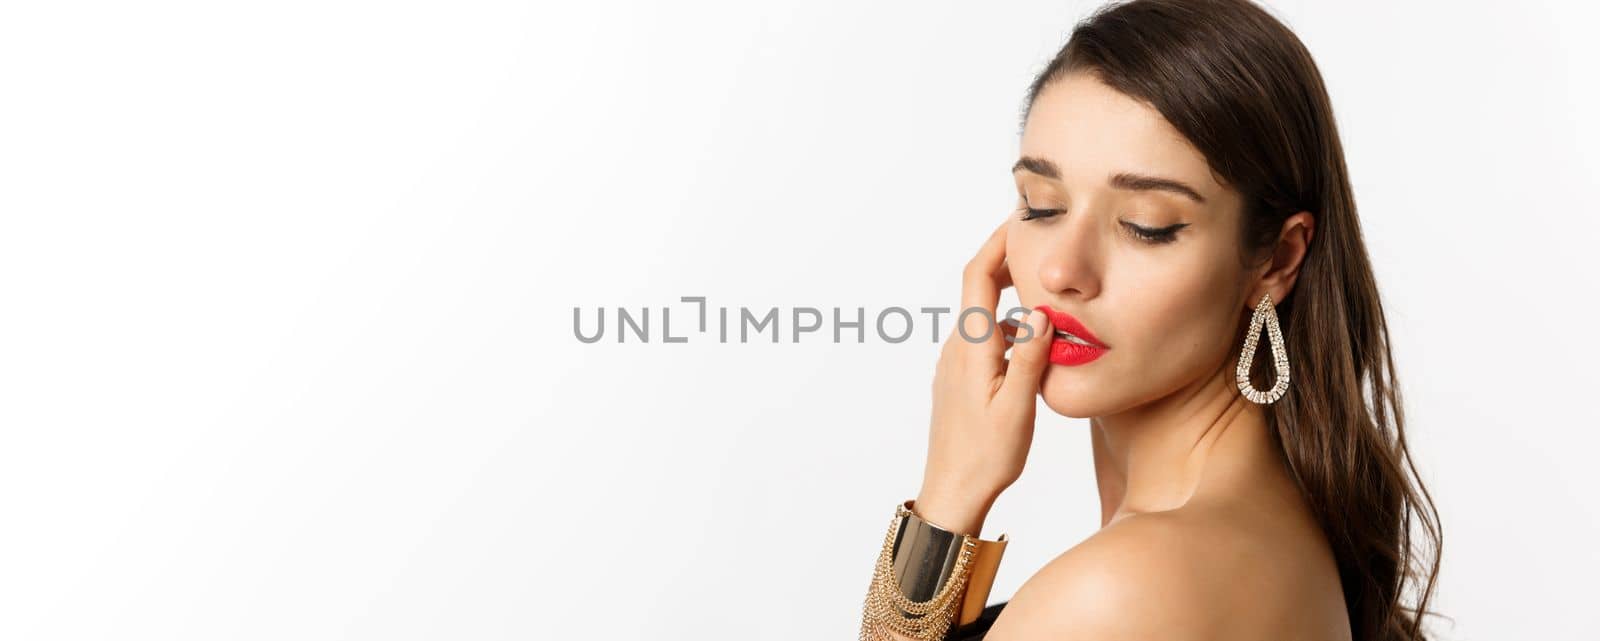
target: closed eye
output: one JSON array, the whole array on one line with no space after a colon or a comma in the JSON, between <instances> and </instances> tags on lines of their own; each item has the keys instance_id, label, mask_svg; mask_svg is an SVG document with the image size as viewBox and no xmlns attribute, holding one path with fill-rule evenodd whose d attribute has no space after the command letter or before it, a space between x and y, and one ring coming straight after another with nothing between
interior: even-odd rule
<instances>
[{"instance_id":1,"label":"closed eye","mask_svg":"<svg viewBox=\"0 0 1600 641\"><path fill-rule=\"evenodd\" d=\"M1183 228L1187 227L1190 223L1181 223L1159 228L1149 228L1124 221L1122 223L1136 239L1153 244L1163 244L1173 242L1176 238L1176 233Z\"/></svg>"},{"instance_id":2,"label":"closed eye","mask_svg":"<svg viewBox=\"0 0 1600 641\"><path fill-rule=\"evenodd\" d=\"M1121 224L1138 240L1151 244L1165 244L1175 241L1177 232L1190 224L1180 223L1158 228L1145 227L1122 220ZM1052 217L1062 213L1062 209L1040 209L1024 206L1020 220L1025 221Z\"/></svg>"}]
</instances>

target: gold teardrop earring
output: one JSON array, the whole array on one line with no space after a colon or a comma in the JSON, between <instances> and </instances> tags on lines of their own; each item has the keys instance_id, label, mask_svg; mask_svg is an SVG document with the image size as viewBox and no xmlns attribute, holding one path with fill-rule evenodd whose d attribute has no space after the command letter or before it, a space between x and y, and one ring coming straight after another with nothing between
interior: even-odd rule
<instances>
[{"instance_id":1,"label":"gold teardrop earring","mask_svg":"<svg viewBox=\"0 0 1600 641\"><path fill-rule=\"evenodd\" d=\"M1250 324L1236 370L1236 378L1239 389L1245 398L1258 404L1270 404L1282 397L1287 391L1290 379L1290 371L1288 357L1284 347L1284 341L1273 304L1269 294L1264 294L1254 309ZM1267 327L1270 345L1274 360L1275 381L1271 389L1266 391L1257 390L1250 384L1250 369L1263 325Z\"/></svg>"}]
</instances>

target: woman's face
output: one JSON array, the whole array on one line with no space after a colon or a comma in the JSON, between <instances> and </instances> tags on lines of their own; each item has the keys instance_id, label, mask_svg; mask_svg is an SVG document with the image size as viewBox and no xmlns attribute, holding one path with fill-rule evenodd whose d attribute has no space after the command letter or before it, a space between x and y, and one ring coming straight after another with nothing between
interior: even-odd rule
<instances>
[{"instance_id":1,"label":"woman's face","mask_svg":"<svg viewBox=\"0 0 1600 641\"><path fill-rule=\"evenodd\" d=\"M1044 305L1073 316L1108 349L1089 362L1073 365L1051 363L1043 376L1041 392L1048 406L1061 415L1076 417L1104 416L1159 399L1223 373L1231 379L1231 355L1246 303L1249 277L1239 258L1240 195L1215 180L1204 157L1153 108L1120 93L1087 74L1073 74L1051 83L1037 96L1025 124L1019 165L1014 174L1019 193L1018 209L1007 231L1007 262L1021 305L1031 308ZM1026 221L1030 209L1060 211Z\"/></svg>"}]
</instances>

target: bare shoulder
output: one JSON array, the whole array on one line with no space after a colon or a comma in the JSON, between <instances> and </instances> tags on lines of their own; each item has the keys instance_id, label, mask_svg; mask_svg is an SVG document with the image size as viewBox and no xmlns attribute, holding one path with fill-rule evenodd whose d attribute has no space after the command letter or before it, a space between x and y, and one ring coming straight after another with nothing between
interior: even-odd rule
<instances>
[{"instance_id":1,"label":"bare shoulder","mask_svg":"<svg viewBox=\"0 0 1600 641\"><path fill-rule=\"evenodd\" d=\"M1327 594L1327 581L1306 580L1306 550L1255 523L1218 510L1188 509L1133 515L1114 522L1050 562L1018 590L986 638L993 641L1150 639L1341 639L1342 596ZM1337 592L1337 573L1334 569L1331 586Z\"/></svg>"},{"instance_id":2,"label":"bare shoulder","mask_svg":"<svg viewBox=\"0 0 1600 641\"><path fill-rule=\"evenodd\" d=\"M1198 525L1181 515L1162 513L1130 516L1110 525L1047 564L1018 590L988 635L997 641L1017 641L1029 639L1135 639L1156 638L1174 640L1204 637L1203 627L1211 613L1212 588L1221 577L1207 573L1193 529Z\"/></svg>"}]
</instances>

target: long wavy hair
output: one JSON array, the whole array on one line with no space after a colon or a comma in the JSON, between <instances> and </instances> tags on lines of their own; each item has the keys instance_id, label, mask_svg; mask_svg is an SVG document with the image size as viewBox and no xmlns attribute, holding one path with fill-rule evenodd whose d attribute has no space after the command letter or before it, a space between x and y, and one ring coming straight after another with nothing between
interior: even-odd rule
<instances>
[{"instance_id":1,"label":"long wavy hair","mask_svg":"<svg viewBox=\"0 0 1600 641\"><path fill-rule=\"evenodd\" d=\"M1106 5L1078 24L1064 46L1028 88L1022 122L1042 89L1065 74L1084 70L1124 94L1150 104L1205 155L1213 171L1244 197L1245 209L1240 230L1242 263L1267 260L1285 218L1302 210L1314 214L1316 230L1293 291L1276 308L1294 370L1289 393L1267 408L1268 419L1291 473L1334 550L1355 641L1424 640L1421 622L1437 582L1441 534L1437 511L1408 451L1402 406L1384 313L1361 231L1340 139L1322 77L1304 44L1281 22L1248 0L1137 0ZM1258 390L1270 387L1272 358L1257 353L1250 376Z\"/></svg>"}]
</instances>

